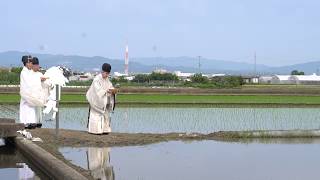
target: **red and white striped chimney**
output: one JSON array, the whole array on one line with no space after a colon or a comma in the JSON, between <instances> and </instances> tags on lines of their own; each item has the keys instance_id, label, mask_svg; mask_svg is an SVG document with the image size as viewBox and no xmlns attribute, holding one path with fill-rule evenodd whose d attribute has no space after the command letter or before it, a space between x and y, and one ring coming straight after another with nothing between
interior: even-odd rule
<instances>
[{"instance_id":1,"label":"red and white striped chimney","mask_svg":"<svg viewBox=\"0 0 320 180\"><path fill-rule=\"evenodd\" d=\"M129 68L128 70L129 66L129 62L128 47L128 43L126 44L125 57L125 73L127 76L129 72Z\"/></svg>"}]
</instances>

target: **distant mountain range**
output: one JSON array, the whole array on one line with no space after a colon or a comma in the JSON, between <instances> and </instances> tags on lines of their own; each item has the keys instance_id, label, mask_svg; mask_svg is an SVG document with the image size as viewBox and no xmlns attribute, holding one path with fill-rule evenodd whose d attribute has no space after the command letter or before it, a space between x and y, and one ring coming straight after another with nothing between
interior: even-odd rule
<instances>
[{"instance_id":1,"label":"distant mountain range","mask_svg":"<svg viewBox=\"0 0 320 180\"><path fill-rule=\"evenodd\" d=\"M69 67L74 70L81 71L99 71L101 66L105 62L112 64L112 71L123 72L124 66L124 60L107 58L98 56L90 57L71 55L63 55L41 54L24 52L14 51L0 52L0 66L5 67L21 66L21 56L28 54L30 54L39 58L41 66L45 67L49 67L57 65L63 65ZM199 72L198 58L188 57L151 57L149 58L131 58L129 61L129 72L137 73L150 72L156 69L165 69L169 71L195 72ZM254 74L254 66L253 64L237 62L201 58L200 63L201 61L200 71L203 73L215 73L238 74ZM316 73L318 68L320 70L320 61L315 61L306 63L278 67L274 67L258 64L257 63L256 70L257 74L288 74L293 70L303 71L307 74Z\"/></svg>"}]
</instances>

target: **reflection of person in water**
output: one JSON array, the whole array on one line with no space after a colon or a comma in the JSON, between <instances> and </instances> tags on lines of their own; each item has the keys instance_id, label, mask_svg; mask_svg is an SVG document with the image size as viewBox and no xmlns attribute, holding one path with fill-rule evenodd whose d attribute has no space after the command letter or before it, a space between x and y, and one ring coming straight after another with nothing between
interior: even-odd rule
<instances>
[{"instance_id":1,"label":"reflection of person in water","mask_svg":"<svg viewBox=\"0 0 320 180\"><path fill-rule=\"evenodd\" d=\"M35 177L35 173L29 168L27 164L23 163L21 163L17 164L21 167L18 169L19 179L20 180L24 180L37 179L41 179L39 178L36 176Z\"/></svg>"},{"instance_id":2,"label":"reflection of person in water","mask_svg":"<svg viewBox=\"0 0 320 180\"><path fill-rule=\"evenodd\" d=\"M114 180L115 178L113 168L110 164L110 150L111 149L107 148L89 147L87 152L88 168L90 171L94 179L109 180Z\"/></svg>"}]
</instances>

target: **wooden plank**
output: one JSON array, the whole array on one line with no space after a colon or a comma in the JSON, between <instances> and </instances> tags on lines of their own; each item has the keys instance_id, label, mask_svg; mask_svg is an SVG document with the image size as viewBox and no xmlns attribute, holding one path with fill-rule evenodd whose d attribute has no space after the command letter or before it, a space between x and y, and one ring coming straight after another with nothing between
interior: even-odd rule
<instances>
[{"instance_id":1,"label":"wooden plank","mask_svg":"<svg viewBox=\"0 0 320 180\"><path fill-rule=\"evenodd\" d=\"M4 118L0 118L0 124L3 123L15 123L15 119Z\"/></svg>"},{"instance_id":2,"label":"wooden plank","mask_svg":"<svg viewBox=\"0 0 320 180\"><path fill-rule=\"evenodd\" d=\"M46 173L46 175L50 177L50 179L59 179L80 180L86 180L88 179L71 167L55 157L51 154L40 147L31 141L21 137L17 137L13 139L17 148L24 156L27 159L37 165L38 168L41 168L42 171Z\"/></svg>"},{"instance_id":3,"label":"wooden plank","mask_svg":"<svg viewBox=\"0 0 320 180\"><path fill-rule=\"evenodd\" d=\"M23 130L25 128L24 125L25 124L19 123L0 123L0 138L15 137L17 136L17 131L19 130Z\"/></svg>"}]
</instances>

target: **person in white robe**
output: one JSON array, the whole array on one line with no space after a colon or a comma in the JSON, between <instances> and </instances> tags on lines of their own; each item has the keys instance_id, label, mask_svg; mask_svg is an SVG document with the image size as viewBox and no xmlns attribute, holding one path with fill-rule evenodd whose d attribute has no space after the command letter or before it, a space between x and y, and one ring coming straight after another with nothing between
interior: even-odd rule
<instances>
[{"instance_id":1,"label":"person in white robe","mask_svg":"<svg viewBox=\"0 0 320 180\"><path fill-rule=\"evenodd\" d=\"M94 134L98 134L109 133L111 132L110 119L110 114L113 110L114 98L113 98L117 91L113 86L109 79L109 75L111 70L111 65L105 62L102 66L102 70L101 74L97 75L94 79L89 89L86 94L87 101L89 102L90 108L89 106L88 125L88 132Z\"/></svg>"},{"instance_id":2,"label":"person in white robe","mask_svg":"<svg viewBox=\"0 0 320 180\"><path fill-rule=\"evenodd\" d=\"M40 70L39 61L37 57L33 57L32 60L32 64L33 64L31 76L33 80L32 81L32 92L37 95L38 98L43 100L41 101L45 103L48 96L48 88L45 83L43 83L46 79L43 74L38 70ZM42 125L42 112L43 106L35 106L35 113L36 123L36 127L41 127Z\"/></svg>"},{"instance_id":3,"label":"person in white robe","mask_svg":"<svg viewBox=\"0 0 320 180\"><path fill-rule=\"evenodd\" d=\"M87 153L88 169L90 172L90 173L94 179L107 180L114 180L115 178L113 167L110 163L110 148L93 147L89 147Z\"/></svg>"},{"instance_id":4,"label":"person in white robe","mask_svg":"<svg viewBox=\"0 0 320 180\"><path fill-rule=\"evenodd\" d=\"M27 127L30 123L35 123L35 108L29 103L28 102L28 97L31 93L31 81L32 83L31 76L31 71L32 65L31 56L24 56L23 55L22 60L24 66L21 72L20 77L20 93L21 97L20 104L20 110L19 115L20 123L24 123Z\"/></svg>"},{"instance_id":5,"label":"person in white robe","mask_svg":"<svg viewBox=\"0 0 320 180\"><path fill-rule=\"evenodd\" d=\"M20 105L20 122L25 124L26 128L35 128L37 125L37 118L36 111L37 107L43 107L46 101L43 91L39 88L38 84L42 85L41 84L41 77L38 76L33 70L33 65L31 56L23 56L22 60L24 65L24 67L20 75L20 94L21 98Z\"/></svg>"}]
</instances>

